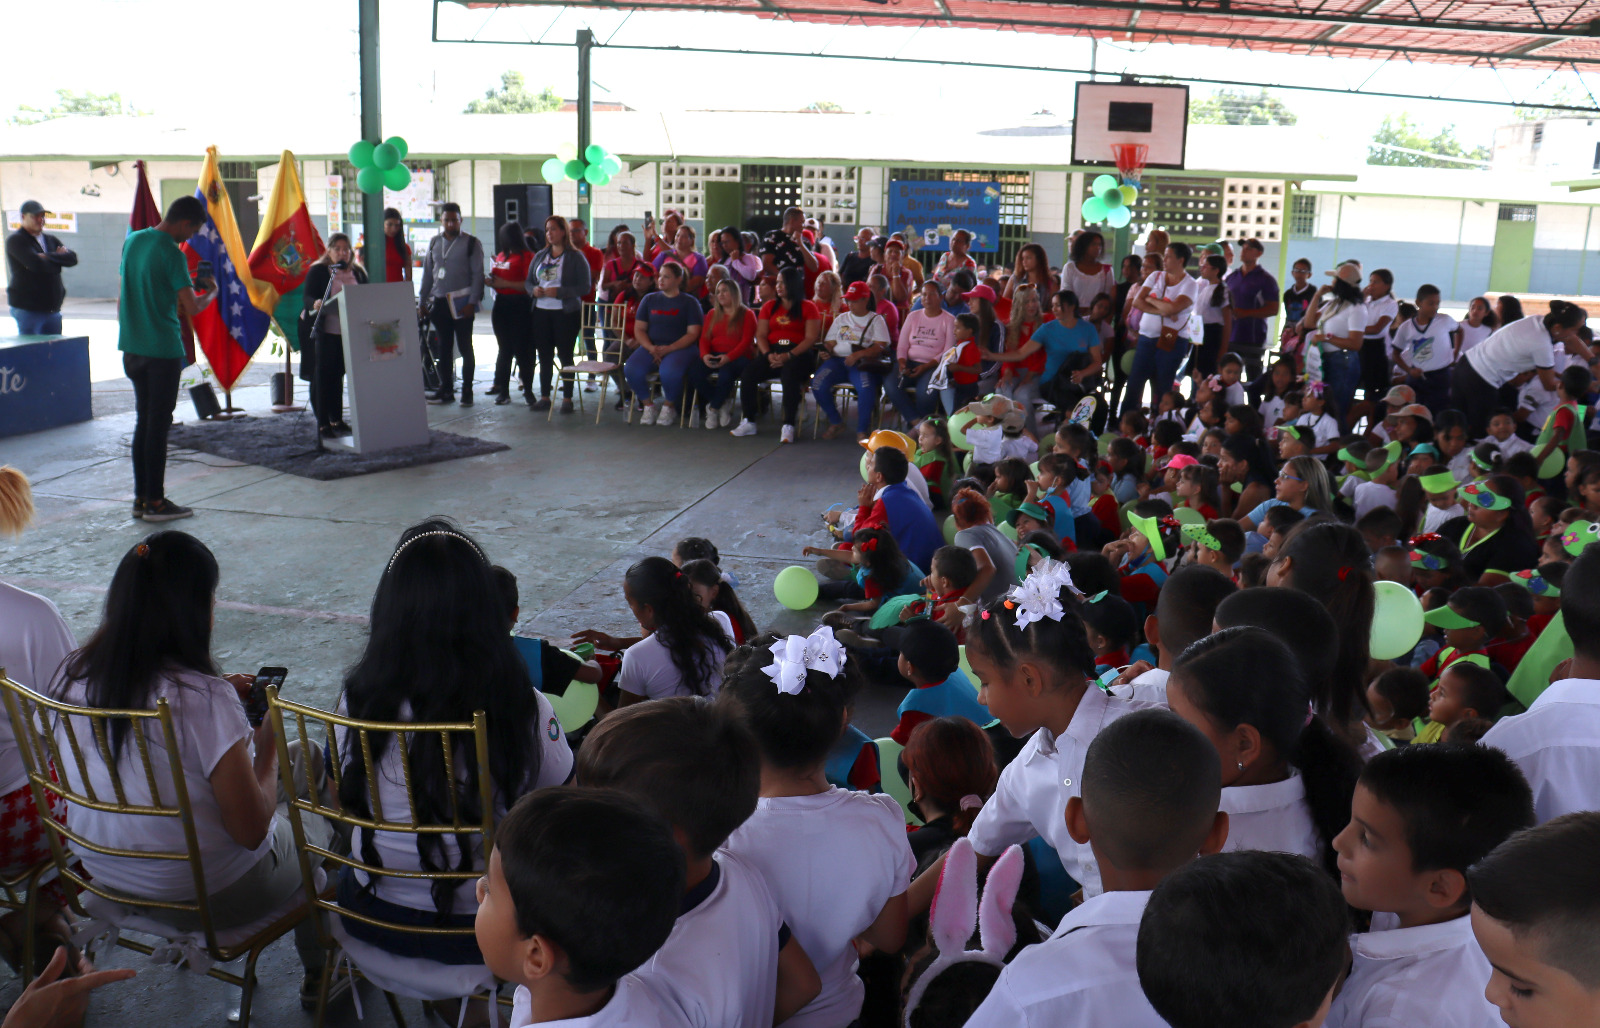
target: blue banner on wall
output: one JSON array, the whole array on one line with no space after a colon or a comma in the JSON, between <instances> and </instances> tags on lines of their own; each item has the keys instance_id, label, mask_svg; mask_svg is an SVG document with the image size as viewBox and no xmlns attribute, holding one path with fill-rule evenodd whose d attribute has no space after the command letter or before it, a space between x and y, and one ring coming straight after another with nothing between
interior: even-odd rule
<instances>
[{"instance_id":1,"label":"blue banner on wall","mask_svg":"<svg viewBox=\"0 0 1600 1028\"><path fill-rule=\"evenodd\" d=\"M892 180L889 189L888 231L904 231L913 248L948 251L951 233L965 228L974 237L969 250L976 252L993 252L997 249L1001 191L999 182L953 182Z\"/></svg>"}]
</instances>

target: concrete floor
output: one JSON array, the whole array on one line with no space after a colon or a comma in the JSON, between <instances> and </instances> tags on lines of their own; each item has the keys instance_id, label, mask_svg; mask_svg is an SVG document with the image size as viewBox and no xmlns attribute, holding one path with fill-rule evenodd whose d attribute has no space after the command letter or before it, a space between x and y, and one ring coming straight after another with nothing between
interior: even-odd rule
<instances>
[{"instance_id":1,"label":"concrete floor","mask_svg":"<svg viewBox=\"0 0 1600 1028\"><path fill-rule=\"evenodd\" d=\"M716 542L758 626L809 631L821 612L790 613L776 603L769 584L778 570L801 560L800 548L823 540L818 512L836 501L852 501L859 485L858 448L849 439L780 447L770 418L756 438L732 439L724 432L626 425L609 407L596 427L591 393L589 417L560 417L551 424L522 405L428 408L433 427L509 443L510 451L331 482L316 482L200 454L172 452L167 494L198 513L169 526L192 533L213 549L221 566L214 654L226 670L249 672L266 663L288 666L287 693L315 704L332 704L343 672L363 646L371 593L402 529L431 514L449 514L520 580L523 613L517 630L561 641L583 627L630 635L637 628L619 594L622 571L642 555L668 554L677 538L701 534ZM112 569L132 545L157 528L129 518L131 405L111 402L126 385L114 360L115 322L90 316L97 417L88 423L0 440L0 462L21 468L33 481L40 522L18 541L0 541L0 578L52 598L80 641L96 627ZM139 967L140 976L94 997L90 1022L138 1026L221 1024L238 999L235 989L125 953L111 955L106 965ZM264 1026L311 1024L296 1002L298 962L286 941L265 956L254 1021ZM904 689L880 683L862 697L856 722L873 736L887 733ZM234 394L235 404L268 419L267 366L256 366ZM379 994L365 993L367 1016L382 1025L390 1016ZM0 1010L10 1005L21 987L10 977L0 983ZM348 1002L329 1017L329 1024L356 1023ZM426 1023L416 1003L407 1005L408 1021ZM487 388L488 369L480 363L478 389ZM185 397L176 416L194 418ZM492 336L478 350L493 356Z\"/></svg>"}]
</instances>

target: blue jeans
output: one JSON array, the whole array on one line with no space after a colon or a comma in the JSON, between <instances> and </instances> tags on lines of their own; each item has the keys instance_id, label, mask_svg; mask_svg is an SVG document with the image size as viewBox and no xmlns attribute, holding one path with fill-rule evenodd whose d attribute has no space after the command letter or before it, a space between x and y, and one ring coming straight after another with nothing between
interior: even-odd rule
<instances>
[{"instance_id":1,"label":"blue jeans","mask_svg":"<svg viewBox=\"0 0 1600 1028\"><path fill-rule=\"evenodd\" d=\"M714 369L707 366L697 352L696 360L688 366L686 377L689 390L697 394L699 408L721 408L733 393L745 369L750 364L750 358L744 357L725 363Z\"/></svg>"},{"instance_id":2,"label":"blue jeans","mask_svg":"<svg viewBox=\"0 0 1600 1028\"><path fill-rule=\"evenodd\" d=\"M1161 396L1172 389L1179 370L1190 349L1190 343L1182 337L1170 351L1160 351L1156 337L1139 336L1123 402L1122 412L1139 409L1147 383L1152 389L1152 410L1159 405Z\"/></svg>"},{"instance_id":3,"label":"blue jeans","mask_svg":"<svg viewBox=\"0 0 1600 1028\"><path fill-rule=\"evenodd\" d=\"M62 331L62 318L60 312L41 312L27 311L13 307L11 311L18 327L19 334L24 336L41 335L59 335Z\"/></svg>"},{"instance_id":4,"label":"blue jeans","mask_svg":"<svg viewBox=\"0 0 1600 1028\"><path fill-rule=\"evenodd\" d=\"M969 384L953 384L937 391L946 415L950 416L966 405L978 398L980 386L977 382Z\"/></svg>"},{"instance_id":5,"label":"blue jeans","mask_svg":"<svg viewBox=\"0 0 1600 1028\"><path fill-rule=\"evenodd\" d=\"M886 377L884 384L885 393L895 408L908 425L933 413L938 403L938 394L929 388L933 372L929 371L920 376L908 380L902 376L897 367Z\"/></svg>"},{"instance_id":6,"label":"blue jeans","mask_svg":"<svg viewBox=\"0 0 1600 1028\"><path fill-rule=\"evenodd\" d=\"M1333 353L1323 353L1322 358L1322 369L1325 392L1324 396L1336 417L1342 419L1348 414L1362 376L1361 355L1359 351L1340 349Z\"/></svg>"},{"instance_id":7,"label":"blue jeans","mask_svg":"<svg viewBox=\"0 0 1600 1028\"><path fill-rule=\"evenodd\" d=\"M641 347L635 350L628 358L624 366L624 373L630 388L642 403L648 403L650 395L648 374L659 369L660 383L664 402L677 405L683 396L685 378L691 364L700 362L698 347L690 346L668 354L659 360Z\"/></svg>"},{"instance_id":8,"label":"blue jeans","mask_svg":"<svg viewBox=\"0 0 1600 1028\"><path fill-rule=\"evenodd\" d=\"M824 361L816 373L811 387L819 408L832 426L842 424L842 419L832 395L835 386L848 380L855 390L857 401L857 433L862 434L870 432L872 417L878 403L882 385L882 376L856 367L847 367L843 358L835 356Z\"/></svg>"}]
</instances>

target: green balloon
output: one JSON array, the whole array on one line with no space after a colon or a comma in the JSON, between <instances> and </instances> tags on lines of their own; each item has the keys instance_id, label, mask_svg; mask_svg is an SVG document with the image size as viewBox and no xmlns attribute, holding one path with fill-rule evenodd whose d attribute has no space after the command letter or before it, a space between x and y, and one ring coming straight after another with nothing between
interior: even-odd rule
<instances>
[{"instance_id":1,"label":"green balloon","mask_svg":"<svg viewBox=\"0 0 1600 1028\"><path fill-rule=\"evenodd\" d=\"M591 180L596 187L603 187L607 185L611 182L612 178L610 174L602 173L597 179Z\"/></svg>"},{"instance_id":2,"label":"green balloon","mask_svg":"<svg viewBox=\"0 0 1600 1028\"><path fill-rule=\"evenodd\" d=\"M363 169L372 165L375 144L363 139L356 142L349 147L348 156L350 163L358 169Z\"/></svg>"},{"instance_id":3,"label":"green balloon","mask_svg":"<svg viewBox=\"0 0 1600 1028\"><path fill-rule=\"evenodd\" d=\"M408 145L404 138L397 135L390 137L383 142L394 147L397 151L399 155L399 160L405 160L408 155Z\"/></svg>"},{"instance_id":4,"label":"green balloon","mask_svg":"<svg viewBox=\"0 0 1600 1028\"><path fill-rule=\"evenodd\" d=\"M958 530L955 520L953 515L949 515L944 520L942 528L943 536L947 544L955 544L955 536Z\"/></svg>"},{"instance_id":5,"label":"green balloon","mask_svg":"<svg viewBox=\"0 0 1600 1028\"><path fill-rule=\"evenodd\" d=\"M1424 613L1420 602L1411 589L1399 583L1388 581L1374 582L1375 605L1370 636L1370 655L1377 660L1392 660L1402 656L1416 646L1424 631Z\"/></svg>"},{"instance_id":6,"label":"green balloon","mask_svg":"<svg viewBox=\"0 0 1600 1028\"><path fill-rule=\"evenodd\" d=\"M803 610L815 603L819 593L819 584L813 573L807 568L799 566L791 566L784 569L775 577L773 585L775 598L786 607L793 610Z\"/></svg>"},{"instance_id":7,"label":"green balloon","mask_svg":"<svg viewBox=\"0 0 1600 1028\"><path fill-rule=\"evenodd\" d=\"M567 176L575 181L583 178L586 168L585 163L581 160L575 158L568 160L565 164L565 172Z\"/></svg>"},{"instance_id":8,"label":"green balloon","mask_svg":"<svg viewBox=\"0 0 1600 1028\"><path fill-rule=\"evenodd\" d=\"M947 423L952 445L961 450L972 450L972 445L967 439L965 433L966 428L974 421L976 416L963 408L950 417Z\"/></svg>"},{"instance_id":9,"label":"green balloon","mask_svg":"<svg viewBox=\"0 0 1600 1028\"><path fill-rule=\"evenodd\" d=\"M1104 221L1110 210L1100 197L1091 197L1082 202L1081 213L1086 222L1093 223Z\"/></svg>"},{"instance_id":10,"label":"green balloon","mask_svg":"<svg viewBox=\"0 0 1600 1028\"><path fill-rule=\"evenodd\" d=\"M541 167L541 173L546 182L554 184L563 181L566 175L564 162L560 158L552 157L545 161Z\"/></svg>"},{"instance_id":11,"label":"green balloon","mask_svg":"<svg viewBox=\"0 0 1600 1028\"><path fill-rule=\"evenodd\" d=\"M384 171L392 169L400 163L400 155L398 149L387 143L382 143L373 148L371 159L372 166Z\"/></svg>"},{"instance_id":12,"label":"green balloon","mask_svg":"<svg viewBox=\"0 0 1600 1028\"><path fill-rule=\"evenodd\" d=\"M1131 205L1136 201L1140 191L1135 187L1131 185L1122 185L1118 191L1122 197L1124 204Z\"/></svg>"},{"instance_id":13,"label":"green balloon","mask_svg":"<svg viewBox=\"0 0 1600 1028\"><path fill-rule=\"evenodd\" d=\"M1126 206L1119 206L1109 212L1107 220L1108 224L1114 228L1122 228L1129 224L1131 220L1131 214L1129 210Z\"/></svg>"},{"instance_id":14,"label":"green balloon","mask_svg":"<svg viewBox=\"0 0 1600 1028\"><path fill-rule=\"evenodd\" d=\"M868 481L870 477L869 466L870 451L866 451L861 455L860 464L860 471L863 482Z\"/></svg>"},{"instance_id":15,"label":"green balloon","mask_svg":"<svg viewBox=\"0 0 1600 1028\"><path fill-rule=\"evenodd\" d=\"M614 155L607 154L601 162L602 166L608 175L615 176L621 169L621 163Z\"/></svg>"},{"instance_id":16,"label":"green balloon","mask_svg":"<svg viewBox=\"0 0 1600 1028\"><path fill-rule=\"evenodd\" d=\"M1113 211L1124 206L1123 198L1119 190L1110 190L1096 198L1106 207L1108 212Z\"/></svg>"},{"instance_id":17,"label":"green balloon","mask_svg":"<svg viewBox=\"0 0 1600 1028\"><path fill-rule=\"evenodd\" d=\"M385 179L385 172L375 167L369 166L359 170L357 177L357 186L360 192L374 194L382 190Z\"/></svg>"},{"instance_id":18,"label":"green balloon","mask_svg":"<svg viewBox=\"0 0 1600 1028\"><path fill-rule=\"evenodd\" d=\"M1119 184L1116 178L1108 174L1103 174L1096 177L1093 181L1092 186L1092 190L1094 194L1098 195L1112 189L1116 189Z\"/></svg>"},{"instance_id":19,"label":"green balloon","mask_svg":"<svg viewBox=\"0 0 1600 1028\"><path fill-rule=\"evenodd\" d=\"M403 164L399 164L384 172L384 185L388 190L397 191L405 189L412 183L412 172Z\"/></svg>"},{"instance_id":20,"label":"green balloon","mask_svg":"<svg viewBox=\"0 0 1600 1028\"><path fill-rule=\"evenodd\" d=\"M596 163L591 163L584 169L583 178L592 185L601 185L601 179L606 178L602 167Z\"/></svg>"},{"instance_id":21,"label":"green balloon","mask_svg":"<svg viewBox=\"0 0 1600 1028\"><path fill-rule=\"evenodd\" d=\"M600 144L592 143L585 148L584 155L588 164L598 164L602 162L607 155L607 151Z\"/></svg>"}]
</instances>

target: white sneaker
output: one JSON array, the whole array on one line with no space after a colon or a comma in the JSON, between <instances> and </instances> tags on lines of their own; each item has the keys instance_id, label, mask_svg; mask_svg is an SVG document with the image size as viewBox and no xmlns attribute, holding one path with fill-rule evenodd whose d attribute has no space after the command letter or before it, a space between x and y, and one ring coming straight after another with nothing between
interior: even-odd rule
<instances>
[{"instance_id":1,"label":"white sneaker","mask_svg":"<svg viewBox=\"0 0 1600 1028\"><path fill-rule=\"evenodd\" d=\"M794 425L782 425L780 437L780 442L785 444L795 442L796 434Z\"/></svg>"},{"instance_id":2,"label":"white sneaker","mask_svg":"<svg viewBox=\"0 0 1600 1028\"><path fill-rule=\"evenodd\" d=\"M704 427L707 429L717 429L721 424L718 408L707 406L704 418Z\"/></svg>"},{"instance_id":3,"label":"white sneaker","mask_svg":"<svg viewBox=\"0 0 1600 1028\"><path fill-rule=\"evenodd\" d=\"M657 413L657 407L653 404L644 405L639 422L642 425L652 425L656 423Z\"/></svg>"},{"instance_id":4,"label":"white sneaker","mask_svg":"<svg viewBox=\"0 0 1600 1028\"><path fill-rule=\"evenodd\" d=\"M656 424L663 426L676 426L678 419L678 414L674 406L669 404L663 404L659 406Z\"/></svg>"},{"instance_id":5,"label":"white sneaker","mask_svg":"<svg viewBox=\"0 0 1600 1028\"><path fill-rule=\"evenodd\" d=\"M730 431L731 435L738 437L754 436L757 432L757 428L755 424L747 419L741 419L738 425Z\"/></svg>"},{"instance_id":6,"label":"white sneaker","mask_svg":"<svg viewBox=\"0 0 1600 1028\"><path fill-rule=\"evenodd\" d=\"M737 397L730 397L723 405L720 410L721 416L721 421L724 426L729 426L735 424L735 406L737 402Z\"/></svg>"}]
</instances>

